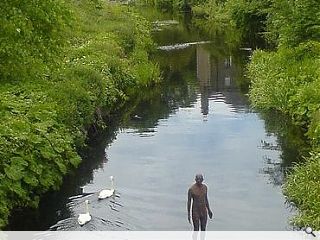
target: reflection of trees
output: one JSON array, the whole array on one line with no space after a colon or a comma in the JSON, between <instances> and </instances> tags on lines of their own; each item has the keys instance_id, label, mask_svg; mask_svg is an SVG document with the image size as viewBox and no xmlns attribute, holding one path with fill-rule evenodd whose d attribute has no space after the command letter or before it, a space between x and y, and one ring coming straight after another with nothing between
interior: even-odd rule
<instances>
[{"instance_id":1,"label":"reflection of trees","mask_svg":"<svg viewBox=\"0 0 320 240\"><path fill-rule=\"evenodd\" d=\"M163 74L171 74L175 72L181 72L185 70L188 70L188 68L193 68L196 66L194 65L195 61L194 57L195 55L195 51L194 47L191 47L180 50L168 51L159 51L159 53L156 57L157 61L162 69ZM165 78L167 78L166 75Z\"/></svg>"},{"instance_id":2,"label":"reflection of trees","mask_svg":"<svg viewBox=\"0 0 320 240\"><path fill-rule=\"evenodd\" d=\"M154 128L159 120L168 118L169 115L181 107L189 107L196 101L197 95L197 87L195 83L195 70L187 65L181 67L183 68L179 70L171 70L164 66L163 73L165 77L162 84L151 89L145 90L142 89L138 92L130 103L130 107L127 108L122 125L123 127L136 128L142 131L146 129Z\"/></svg>"},{"instance_id":3,"label":"reflection of trees","mask_svg":"<svg viewBox=\"0 0 320 240\"><path fill-rule=\"evenodd\" d=\"M191 15L187 13L187 14L174 13L170 12L161 12L155 8L143 6L145 7L139 6L136 10L147 19L153 22L153 38L159 46L178 43L182 43L186 41L195 41L199 40L200 35L196 31L191 24ZM176 22L177 20L177 24L162 24L162 21L166 22L172 20L173 18Z\"/></svg>"},{"instance_id":4,"label":"reflection of trees","mask_svg":"<svg viewBox=\"0 0 320 240\"><path fill-rule=\"evenodd\" d=\"M166 45L170 45L178 43L182 43L189 42L198 41L199 37L196 35L192 34L184 29L184 27L182 24L172 25L171 25L164 27L162 27L163 29L159 31L155 31L153 34L154 40L155 38L159 46Z\"/></svg>"},{"instance_id":5,"label":"reflection of trees","mask_svg":"<svg viewBox=\"0 0 320 240\"><path fill-rule=\"evenodd\" d=\"M270 150L281 150L281 147L280 146L276 144L270 143L264 140L261 140L261 146L263 149Z\"/></svg>"},{"instance_id":6,"label":"reflection of trees","mask_svg":"<svg viewBox=\"0 0 320 240\"><path fill-rule=\"evenodd\" d=\"M267 156L264 156L264 162L265 166L261 169L261 173L269 175L270 182L274 185L277 186L282 185L282 184L284 181L286 169L281 163Z\"/></svg>"},{"instance_id":7,"label":"reflection of trees","mask_svg":"<svg viewBox=\"0 0 320 240\"><path fill-rule=\"evenodd\" d=\"M264 157L265 162L265 166L262 170L262 172L269 175L272 183L276 185L280 185L284 182L286 174L291 168L294 163L302 162L302 157L306 155L309 151L309 146L307 145L307 141L303 133L300 128L292 124L289 118L281 114L278 112L270 111L268 112L261 112L260 114L261 118L265 120L265 128L268 134L276 136L277 142L275 143L270 143L264 140L261 140L261 146L263 149L276 151L281 150L280 158L276 160L268 156Z\"/></svg>"}]
</instances>

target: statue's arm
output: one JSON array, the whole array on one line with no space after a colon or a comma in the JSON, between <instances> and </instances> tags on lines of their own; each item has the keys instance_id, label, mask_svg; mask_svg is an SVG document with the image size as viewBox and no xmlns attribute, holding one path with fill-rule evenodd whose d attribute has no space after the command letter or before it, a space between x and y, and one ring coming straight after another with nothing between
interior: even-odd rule
<instances>
[{"instance_id":1,"label":"statue's arm","mask_svg":"<svg viewBox=\"0 0 320 240\"><path fill-rule=\"evenodd\" d=\"M189 223L190 221L190 216L191 202L192 197L191 193L191 189L189 189L188 192L187 208L188 218Z\"/></svg>"},{"instance_id":2,"label":"statue's arm","mask_svg":"<svg viewBox=\"0 0 320 240\"><path fill-rule=\"evenodd\" d=\"M211 211L208 198L207 189L206 190L205 197L206 207L208 211L209 218L211 219L213 215L212 211Z\"/></svg>"}]
</instances>

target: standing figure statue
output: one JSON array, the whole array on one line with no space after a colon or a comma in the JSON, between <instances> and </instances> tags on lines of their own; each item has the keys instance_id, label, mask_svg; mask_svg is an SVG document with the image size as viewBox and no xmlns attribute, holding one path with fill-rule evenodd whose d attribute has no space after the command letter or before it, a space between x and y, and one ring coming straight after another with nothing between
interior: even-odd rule
<instances>
[{"instance_id":1,"label":"standing figure statue","mask_svg":"<svg viewBox=\"0 0 320 240\"><path fill-rule=\"evenodd\" d=\"M207 187L206 185L202 183L204 179L202 174L197 174L195 177L195 181L196 183L191 186L188 191L188 199L187 203L188 219L189 223L191 223L190 219L191 201L192 199L192 219L194 230L195 231L199 231L199 226L201 227L201 231L205 231L206 229L207 221L207 217L209 214L209 218L212 219L213 214L210 208L208 199L207 194Z\"/></svg>"}]
</instances>

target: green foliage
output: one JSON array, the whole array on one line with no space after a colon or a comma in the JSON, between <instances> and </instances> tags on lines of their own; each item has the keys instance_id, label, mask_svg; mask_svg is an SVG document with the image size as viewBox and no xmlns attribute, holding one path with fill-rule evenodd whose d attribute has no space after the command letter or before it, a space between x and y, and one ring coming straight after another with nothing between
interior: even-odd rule
<instances>
[{"instance_id":1,"label":"green foliage","mask_svg":"<svg viewBox=\"0 0 320 240\"><path fill-rule=\"evenodd\" d=\"M319 73L320 61L319 63L320 44L316 42L309 42L294 48L281 48L276 52L255 51L252 60L248 68L248 74L251 81L250 99L255 107L266 109L276 109L291 115L294 121L301 126L308 126L313 116L319 110L319 93L318 89L320 76Z\"/></svg>"},{"instance_id":2,"label":"green foliage","mask_svg":"<svg viewBox=\"0 0 320 240\"><path fill-rule=\"evenodd\" d=\"M300 89L310 83L315 81L318 77L318 70L319 66L314 62L314 54L309 53L312 52L317 51L317 44L310 43L306 45L302 45L297 48L292 49L286 48L282 48L275 52L255 51L248 68L249 72L249 76L252 81L250 94L250 98L254 106L265 109L272 108L288 113L292 113L296 119L303 123L301 118L302 110L300 114L296 108L301 107L301 99L297 99L297 94L301 97ZM296 114L290 110L297 110Z\"/></svg>"},{"instance_id":3,"label":"green foliage","mask_svg":"<svg viewBox=\"0 0 320 240\"><path fill-rule=\"evenodd\" d=\"M190 11L191 7L202 2L204 2L200 0L137 0L138 4L142 4L151 6L155 7L160 10L165 11L170 11L168 12L177 11Z\"/></svg>"},{"instance_id":4,"label":"green foliage","mask_svg":"<svg viewBox=\"0 0 320 240\"><path fill-rule=\"evenodd\" d=\"M296 46L303 42L312 40L319 41L320 37L320 15L319 17L320 2L317 0L289 0L285 1L279 0L272 0L272 7L269 12L269 16L268 23L270 38L272 41L276 41L279 46L283 46L282 45L291 47Z\"/></svg>"},{"instance_id":5,"label":"green foliage","mask_svg":"<svg viewBox=\"0 0 320 240\"><path fill-rule=\"evenodd\" d=\"M8 81L15 81L32 80L32 77L47 71L47 63L55 60L61 46L65 44L65 35L71 20L71 16L70 11L64 1L60 0L34 0L30 1L4 0L0 4L0 60L0 76L1 82Z\"/></svg>"},{"instance_id":6,"label":"green foliage","mask_svg":"<svg viewBox=\"0 0 320 240\"><path fill-rule=\"evenodd\" d=\"M257 41L261 41L261 38L266 30L266 23L269 12L270 0L239 0L237 1L227 0L224 6L224 10L227 11L231 22L234 26L239 31L241 35L241 39L246 42L250 44L250 46L254 46Z\"/></svg>"},{"instance_id":7,"label":"green foliage","mask_svg":"<svg viewBox=\"0 0 320 240\"><path fill-rule=\"evenodd\" d=\"M316 0L290 0L286 1L280 0L228 0L209 0L201 2L199 5L194 5L193 8L196 17L205 19L215 26L220 26L231 25L240 32L242 39L252 45L257 41L262 42L262 37L266 37L269 41L269 43L278 46L298 46L300 43L312 40L319 40L320 36L320 18L319 16L320 2Z\"/></svg>"},{"instance_id":8,"label":"green foliage","mask_svg":"<svg viewBox=\"0 0 320 240\"><path fill-rule=\"evenodd\" d=\"M148 51L153 50L153 43L150 36L150 27L147 21L128 8L115 4L110 4L97 0L76 0L68 2L47 0L43 1L34 0L24 3L17 1L1 1L0 59L0 79L3 83L0 88L0 120L2 124L0 131L0 227L5 226L11 208L22 206L37 206L41 194L51 189L58 189L63 177L71 169L77 166L81 160L76 149L83 146L90 125L104 127L103 118L120 108L129 97L132 88L151 85L159 80L159 71L158 66L149 61Z\"/></svg>"},{"instance_id":9,"label":"green foliage","mask_svg":"<svg viewBox=\"0 0 320 240\"><path fill-rule=\"evenodd\" d=\"M299 214L292 220L296 225L303 226L311 226L313 229L318 230L320 229L320 214L319 216L320 208L320 154L317 150L317 152L312 152L306 160L307 162L302 165L295 166L293 170L293 174L290 174L284 187L284 193L288 196L289 200L295 204L299 207Z\"/></svg>"},{"instance_id":10,"label":"green foliage","mask_svg":"<svg viewBox=\"0 0 320 240\"><path fill-rule=\"evenodd\" d=\"M133 69L133 74L138 80L139 78L139 85L147 87L159 82L160 78L159 79L160 74L160 70L158 66L151 62L146 61L147 57L147 55L145 51L137 50L132 54L131 59L135 60L132 65ZM149 81L152 80L154 81Z\"/></svg>"},{"instance_id":11,"label":"green foliage","mask_svg":"<svg viewBox=\"0 0 320 240\"><path fill-rule=\"evenodd\" d=\"M146 4L154 6L160 9L168 11L188 9L192 11L194 18L193 20L198 28L210 33L214 30L223 30L232 28L233 31L236 31L243 41L253 44L257 41L261 41L266 29L267 17L269 13L270 5L270 0L267 1L263 0L207 0L203 1L191 0L153 0L149 1L141 1Z\"/></svg>"},{"instance_id":12,"label":"green foliage","mask_svg":"<svg viewBox=\"0 0 320 240\"><path fill-rule=\"evenodd\" d=\"M207 29L212 27L217 28L232 27L240 33L241 39L251 45L255 45L257 42L264 44L263 36L269 40L269 45L275 46L282 45L291 47L296 46L305 41L319 40L320 36L320 19L319 15L320 3L318 0L290 0L286 1L280 0L208 0L201 1L195 0L140 0L145 4L151 5L164 10L169 11L186 8L191 8L196 20L206 20L199 23L200 28Z\"/></svg>"},{"instance_id":13,"label":"green foliage","mask_svg":"<svg viewBox=\"0 0 320 240\"><path fill-rule=\"evenodd\" d=\"M51 102L47 102L47 98L46 94L32 93L38 89L24 89L22 86L5 89L1 89L0 98L0 109L3 114L1 118L2 126L0 130L0 151L1 155L0 170L0 179L1 177L0 191L6 196L3 200L5 207L0 208L1 216L3 216L3 222L8 214L8 210L18 204L36 205L38 201L38 196L52 187L56 187L61 183L62 177L70 167L74 167L78 165L80 159L75 150L71 133L66 127L58 123L55 109L55 103Z\"/></svg>"},{"instance_id":14,"label":"green foliage","mask_svg":"<svg viewBox=\"0 0 320 240\"><path fill-rule=\"evenodd\" d=\"M207 29L210 31L211 28L216 29L222 29L226 27L230 28L230 19L229 12L225 10L224 4L220 3L222 2L218 0L208 0L200 4L193 7L193 13L196 18L195 22L197 23L200 19L200 21L201 22L196 25L200 28L204 25L203 29Z\"/></svg>"},{"instance_id":15,"label":"green foliage","mask_svg":"<svg viewBox=\"0 0 320 240\"><path fill-rule=\"evenodd\" d=\"M137 1L141 4L152 6L157 8L163 11L171 11L173 10L174 0L139 0L141 1Z\"/></svg>"}]
</instances>

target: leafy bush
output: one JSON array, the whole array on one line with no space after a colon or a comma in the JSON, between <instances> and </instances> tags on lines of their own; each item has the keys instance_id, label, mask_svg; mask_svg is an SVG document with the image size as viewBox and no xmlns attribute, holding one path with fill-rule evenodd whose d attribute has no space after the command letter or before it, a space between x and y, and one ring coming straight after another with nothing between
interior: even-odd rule
<instances>
[{"instance_id":1,"label":"leafy bush","mask_svg":"<svg viewBox=\"0 0 320 240\"><path fill-rule=\"evenodd\" d=\"M300 93L298 94L299 89L304 87L308 84L314 82L318 77L318 67L314 61L314 54L310 54L310 51L317 51L317 48L311 50L309 44L305 45L302 45L296 48L281 48L276 52L255 51L248 68L248 75L252 82L251 83L250 98L254 106L267 109L272 108L288 113L292 113L296 119L303 123L301 118L302 111L299 115L299 110L295 113L291 110L297 110L298 105L303 104L302 99L297 99L298 96L304 96ZM303 95L307 98L307 95Z\"/></svg>"},{"instance_id":2,"label":"leafy bush","mask_svg":"<svg viewBox=\"0 0 320 240\"><path fill-rule=\"evenodd\" d=\"M298 45L303 42L308 41L319 41L320 37L320 20L319 16L320 2L317 0L289 0L285 1L279 0L272 0L272 7L269 12L268 26L271 39L277 42L277 45L282 46L286 46L293 47Z\"/></svg>"},{"instance_id":3,"label":"leafy bush","mask_svg":"<svg viewBox=\"0 0 320 240\"><path fill-rule=\"evenodd\" d=\"M246 42L251 46L255 46L257 42L262 42L266 29L267 17L269 13L270 4L270 0L242 0L234 1L230 0L226 1L224 9L229 13L231 23L235 26L235 30L237 28L241 35L241 39Z\"/></svg>"},{"instance_id":4,"label":"leafy bush","mask_svg":"<svg viewBox=\"0 0 320 240\"><path fill-rule=\"evenodd\" d=\"M46 94L32 93L38 89L33 88L28 90L20 86L7 89L0 92L0 109L4 114L1 118L2 126L0 130L0 151L1 155L0 170L0 177L1 181L0 188L1 195L3 199L0 209L2 226L5 221L10 209L18 205L36 205L40 195L49 189L58 187L61 182L63 176L69 168L77 166L80 161L80 159L75 150L75 146L70 131L64 126L57 121L56 107L54 102L48 102Z\"/></svg>"},{"instance_id":5,"label":"leafy bush","mask_svg":"<svg viewBox=\"0 0 320 240\"><path fill-rule=\"evenodd\" d=\"M145 5L153 6L163 11L188 11L194 6L198 4L206 2L208 0L139 0L138 3L141 4L141 3Z\"/></svg>"},{"instance_id":6,"label":"leafy bush","mask_svg":"<svg viewBox=\"0 0 320 240\"><path fill-rule=\"evenodd\" d=\"M36 0L26 3L5 0L1 2L0 58L4 60L0 64L0 79L3 83L0 88L0 120L2 124L0 131L0 227L5 226L11 208L25 206L37 206L41 194L51 189L58 189L63 177L71 169L77 166L81 160L77 152L78 148L83 147L88 129L93 124L105 127L103 117L117 110L130 97L129 93L138 86L147 86L159 80L159 68L149 60L148 53L154 47L150 35L150 27L145 20L128 8L113 4L108 4L98 0L70 1L68 5L64 1Z\"/></svg>"}]
</instances>

